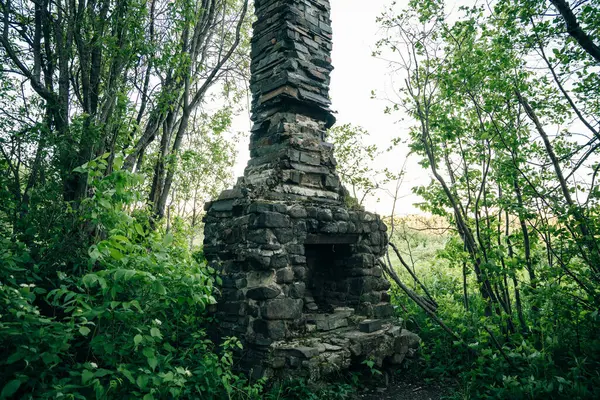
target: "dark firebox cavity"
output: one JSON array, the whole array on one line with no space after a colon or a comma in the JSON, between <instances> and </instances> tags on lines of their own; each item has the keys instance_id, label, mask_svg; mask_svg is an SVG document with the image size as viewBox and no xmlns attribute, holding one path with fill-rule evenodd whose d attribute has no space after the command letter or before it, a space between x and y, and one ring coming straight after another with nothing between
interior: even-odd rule
<instances>
[{"instance_id":1,"label":"dark firebox cavity","mask_svg":"<svg viewBox=\"0 0 600 400\"><path fill-rule=\"evenodd\" d=\"M312 312L331 313L338 307L349 307L356 306L358 302L349 303L349 284L347 275L349 260L352 254L351 248L349 244L305 244L305 250L308 272L307 289L314 299L316 309L309 303L305 301L305 309Z\"/></svg>"}]
</instances>

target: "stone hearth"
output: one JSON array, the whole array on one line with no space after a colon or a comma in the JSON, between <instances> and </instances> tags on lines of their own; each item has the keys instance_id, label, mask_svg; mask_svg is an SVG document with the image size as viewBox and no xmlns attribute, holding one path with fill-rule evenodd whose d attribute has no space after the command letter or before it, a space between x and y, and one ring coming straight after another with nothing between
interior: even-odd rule
<instances>
[{"instance_id":1,"label":"stone hearth","mask_svg":"<svg viewBox=\"0 0 600 400\"><path fill-rule=\"evenodd\" d=\"M386 360L397 364L418 345L418 336L395 326L394 311L388 294L389 284L382 276L380 261L387 248L386 226L376 214L346 206L348 195L336 173L332 146L326 142L326 131L336 121L329 107L329 77L332 70L330 55L331 49L330 7L328 0L255 0L257 20L253 27L251 77L253 127L250 146L251 158L243 176L231 190L227 190L206 207L204 251L208 261L220 274L223 282L217 310L218 328L220 337L235 336L242 340L244 351L240 356L240 367L257 375L279 376L292 375L316 379L371 357L379 365Z\"/></svg>"}]
</instances>

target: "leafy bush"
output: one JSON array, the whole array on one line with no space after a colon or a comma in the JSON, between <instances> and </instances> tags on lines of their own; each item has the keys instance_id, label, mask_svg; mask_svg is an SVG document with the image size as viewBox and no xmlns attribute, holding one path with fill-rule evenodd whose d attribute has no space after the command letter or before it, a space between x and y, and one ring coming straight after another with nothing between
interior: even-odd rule
<instances>
[{"instance_id":1,"label":"leafy bush","mask_svg":"<svg viewBox=\"0 0 600 400\"><path fill-rule=\"evenodd\" d=\"M410 373L416 377L434 382L446 380L456 387L452 398L495 399L542 399L553 398L594 399L600 397L600 340L596 333L598 314L579 307L574 299L568 295L569 286L551 285L538 287L537 292L524 295L524 307L530 309L531 300L539 303L540 330L544 341L538 344L532 334L528 332L509 336L497 326L492 325L484 314L485 305L476 291L474 282L470 282L469 301L469 311L464 308L459 269L449 268L449 265L461 265L462 261L453 250L455 240L447 240L446 248L438 249L436 257L425 251L423 256L416 259L416 273L438 303L437 315L460 336L465 343L456 342L395 286L392 289L392 302L408 309L408 314L403 314L410 329L417 331L423 340L420 351L421 360ZM497 338L507 359L498 350L486 328ZM406 243L398 242L402 250L407 251ZM408 274L400 274L408 283L411 279ZM428 246L437 246L433 237ZM424 233L417 232L418 237Z\"/></svg>"},{"instance_id":2,"label":"leafy bush","mask_svg":"<svg viewBox=\"0 0 600 400\"><path fill-rule=\"evenodd\" d=\"M339 400L348 399L355 391L352 384L341 382L321 382L317 384L308 382L304 379L291 379L274 386L266 396L266 400L277 400L281 399L292 400Z\"/></svg>"},{"instance_id":3,"label":"leafy bush","mask_svg":"<svg viewBox=\"0 0 600 400\"><path fill-rule=\"evenodd\" d=\"M133 188L139 179L134 175L122 170L103 176L106 164L101 157L80 170L88 173L94 195L82 202L77 222L91 237L87 255L77 251L52 256L52 262L31 258L31 247L36 246L36 254L46 254L49 249L56 249L57 242L26 244L14 238L0 242L0 258L3 267L0 273L0 326L1 364L0 381L5 382L0 398L90 399L95 398L143 399L174 398L258 398L263 382L251 383L233 373L233 351L242 345L234 338L226 339L218 348L206 337L205 328L210 319L206 312L207 306L216 303L213 293L216 278L212 269L178 242L184 240L158 227L150 230L151 222L146 212L129 213L129 207L140 198Z\"/></svg>"}]
</instances>

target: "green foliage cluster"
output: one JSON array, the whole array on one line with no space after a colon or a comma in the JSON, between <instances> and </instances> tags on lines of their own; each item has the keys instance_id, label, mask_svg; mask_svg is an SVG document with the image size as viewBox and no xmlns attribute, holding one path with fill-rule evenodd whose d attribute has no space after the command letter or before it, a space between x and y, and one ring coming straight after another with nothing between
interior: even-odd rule
<instances>
[{"instance_id":1,"label":"green foliage cluster","mask_svg":"<svg viewBox=\"0 0 600 400\"><path fill-rule=\"evenodd\" d=\"M35 255L54 250L62 241L61 233L37 238L30 244L14 238L1 240L0 301L2 311L0 317L0 380L3 384L1 398L79 398L141 398L145 399L172 398L257 398L262 389L262 382L252 384L233 373L233 353L242 346L235 338L225 340L217 349L204 332L209 322L205 309L215 302L213 289L218 280L213 270L187 250L186 237L150 227L149 212L139 210L132 214L127 210L141 195L132 188L141 178L123 170L104 175L105 162L100 158L79 169L87 174L95 195L82 202L77 223L84 224L88 234L97 237L87 249L76 242L71 248L65 248L50 262Z\"/></svg>"},{"instance_id":2,"label":"green foliage cluster","mask_svg":"<svg viewBox=\"0 0 600 400\"><path fill-rule=\"evenodd\" d=\"M203 260L197 241L200 234L203 203L229 183L235 153L227 137L236 103L245 92L241 84L247 71L250 24L247 0L100 1L78 2L61 1L1 1L0 48L0 204L0 398L119 398L257 398L262 382L251 384L233 372L233 354L242 346L234 337L215 345L205 332L211 321L206 310L215 303L217 278Z\"/></svg>"},{"instance_id":3,"label":"green foliage cluster","mask_svg":"<svg viewBox=\"0 0 600 400\"><path fill-rule=\"evenodd\" d=\"M406 8L400 12L392 6L380 19L384 34L377 53L393 57L401 97L386 110L391 113L402 110L415 121L408 136L411 150L431 176L430 182L414 189L422 198L421 209L445 221L448 232L443 247L420 255L415 250L420 236L399 226L394 235L405 250L401 270L413 269L421 284L415 283L414 290L429 300L429 312L439 317L435 325L422 317L426 314L410 310L422 336L426 338L426 358L429 374L458 377L465 398L597 398L600 394L600 344L597 333L600 298L600 228L598 174L600 52L597 45L599 1L567 2L560 0L502 0L460 7L448 18L446 1L409 1ZM398 302L408 304L401 292ZM407 274L402 279L415 280Z\"/></svg>"},{"instance_id":4,"label":"green foliage cluster","mask_svg":"<svg viewBox=\"0 0 600 400\"><path fill-rule=\"evenodd\" d=\"M531 310L533 301L537 307L535 314L527 311L526 318L539 318L539 341L530 330L512 334L491 322L485 314L485 303L476 289L476 279L471 275L467 278L469 310L464 307L462 266L464 259L461 241L453 231L431 230L431 226L440 223L422 224L429 218L421 217L417 219L398 219L393 239L409 265L439 305L436 314L460 336L461 342L456 341L413 302L396 286L392 286L392 302L398 306L399 315L406 321L410 330L417 332L423 340L420 350L420 361L412 366L409 379L417 379L436 384L445 381L450 388L449 398L464 399L540 399L553 398L594 399L600 397L600 340L596 333L600 319L597 311L586 310L564 292L561 282L548 285L536 292L524 289L522 296L524 310ZM420 289L407 272L399 272L403 280L410 282L413 290L420 293ZM486 327L500 343L506 359L500 352ZM394 265L400 271L404 268L400 265Z\"/></svg>"}]
</instances>

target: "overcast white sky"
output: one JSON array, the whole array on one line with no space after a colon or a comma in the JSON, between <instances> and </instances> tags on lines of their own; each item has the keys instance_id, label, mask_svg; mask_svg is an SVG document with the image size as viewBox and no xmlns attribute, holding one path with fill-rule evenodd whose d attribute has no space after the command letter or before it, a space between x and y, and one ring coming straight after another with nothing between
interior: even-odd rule
<instances>
[{"instance_id":1,"label":"overcast white sky","mask_svg":"<svg viewBox=\"0 0 600 400\"><path fill-rule=\"evenodd\" d=\"M386 63L371 56L376 41L379 27L375 19L392 0L331 0L333 28L333 47L332 62L335 68L333 73L330 93L333 103L332 108L337 111L337 124L350 123L364 127L370 134L370 141L384 148L388 146L391 139L400 135L405 137L409 122L395 122L402 118L402 114L390 115L383 114L386 101L371 99L371 91L375 90L380 94L393 93ZM407 175L400 193L402 197L395 210L398 215L414 214L419 211L412 204L419 201L419 197L412 195L411 188L416 185L429 183L429 174L417 164L417 160L415 156L407 163ZM407 151L405 147L401 147L378 160L377 166L399 171L404 163ZM248 159L248 137L246 133L238 145L238 158L234 172L235 176L241 176ZM390 214L393 200L382 192L379 203L374 198L368 201L366 208L384 215ZM247 132L249 125L248 116L245 112L234 120L234 130ZM406 0L397 0L397 7L402 7Z\"/></svg>"}]
</instances>

